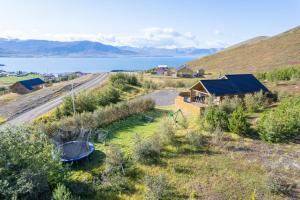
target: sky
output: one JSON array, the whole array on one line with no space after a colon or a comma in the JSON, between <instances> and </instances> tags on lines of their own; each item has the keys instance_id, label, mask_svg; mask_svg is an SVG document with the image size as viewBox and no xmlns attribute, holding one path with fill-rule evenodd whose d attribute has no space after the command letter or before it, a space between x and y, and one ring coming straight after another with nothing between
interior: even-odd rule
<instances>
[{"instance_id":1,"label":"sky","mask_svg":"<svg viewBox=\"0 0 300 200\"><path fill-rule=\"evenodd\" d=\"M37 39L64 41L87 40L96 41L117 46L176 48L192 47L203 48L217 48L229 46L257 36L271 36L300 25L300 0L176 0L0 0L0 38Z\"/></svg>"}]
</instances>

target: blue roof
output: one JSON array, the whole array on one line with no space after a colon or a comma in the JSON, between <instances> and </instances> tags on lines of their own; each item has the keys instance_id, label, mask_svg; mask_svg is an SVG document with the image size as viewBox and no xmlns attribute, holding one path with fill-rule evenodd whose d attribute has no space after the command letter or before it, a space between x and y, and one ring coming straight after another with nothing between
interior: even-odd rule
<instances>
[{"instance_id":1,"label":"blue roof","mask_svg":"<svg viewBox=\"0 0 300 200\"><path fill-rule=\"evenodd\" d=\"M207 91L211 94L218 96L233 95L237 95L251 93L262 91L265 92L269 92L269 90L259 81L251 74L232 74L228 75L225 75L222 79L206 80L202 80L200 81Z\"/></svg>"},{"instance_id":2,"label":"blue roof","mask_svg":"<svg viewBox=\"0 0 300 200\"><path fill-rule=\"evenodd\" d=\"M45 83L44 81L39 78L35 78L33 79L32 79L20 81L18 82L21 84L26 88L30 90L32 90L34 86L40 85Z\"/></svg>"}]
</instances>

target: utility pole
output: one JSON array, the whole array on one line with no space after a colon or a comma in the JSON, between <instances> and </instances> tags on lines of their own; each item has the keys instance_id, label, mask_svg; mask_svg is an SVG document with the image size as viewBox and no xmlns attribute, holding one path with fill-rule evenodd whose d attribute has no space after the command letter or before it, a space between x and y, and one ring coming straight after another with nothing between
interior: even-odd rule
<instances>
[{"instance_id":1,"label":"utility pole","mask_svg":"<svg viewBox=\"0 0 300 200\"><path fill-rule=\"evenodd\" d=\"M74 84L72 80L72 88L71 95L72 99L73 111L73 115L74 117L76 112L75 107L75 103L74 90Z\"/></svg>"}]
</instances>

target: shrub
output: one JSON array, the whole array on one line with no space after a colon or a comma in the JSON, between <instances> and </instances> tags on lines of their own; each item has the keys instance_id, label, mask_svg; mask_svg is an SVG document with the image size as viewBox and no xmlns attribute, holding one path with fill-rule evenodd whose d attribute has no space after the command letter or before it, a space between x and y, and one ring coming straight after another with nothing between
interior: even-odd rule
<instances>
[{"instance_id":1,"label":"shrub","mask_svg":"<svg viewBox=\"0 0 300 200\"><path fill-rule=\"evenodd\" d=\"M228 97L226 96L222 101L220 105L220 109L223 111L224 111L229 114L233 112L238 107L242 106L243 104L243 103L242 99L236 96L232 98L233 97Z\"/></svg>"},{"instance_id":2,"label":"shrub","mask_svg":"<svg viewBox=\"0 0 300 200\"><path fill-rule=\"evenodd\" d=\"M270 175L272 176L268 177L266 184L270 192L279 195L281 194L288 195L292 193L292 185L289 185L286 180L285 180L281 177L277 175Z\"/></svg>"},{"instance_id":3,"label":"shrub","mask_svg":"<svg viewBox=\"0 0 300 200\"><path fill-rule=\"evenodd\" d=\"M223 146L224 145L223 141L224 133L219 127L215 127L217 128L211 133L212 138L211 136L211 140L212 144L220 146Z\"/></svg>"},{"instance_id":4,"label":"shrub","mask_svg":"<svg viewBox=\"0 0 300 200\"><path fill-rule=\"evenodd\" d=\"M65 185L59 184L58 184L56 188L53 192L52 194L53 200L71 200L73 199L71 195L71 192L67 189Z\"/></svg>"},{"instance_id":5,"label":"shrub","mask_svg":"<svg viewBox=\"0 0 300 200\"><path fill-rule=\"evenodd\" d=\"M115 73L110 75L109 80L113 85L122 87L123 86L127 84L136 86L139 85L138 80L136 76L136 75L128 73Z\"/></svg>"},{"instance_id":6,"label":"shrub","mask_svg":"<svg viewBox=\"0 0 300 200\"><path fill-rule=\"evenodd\" d=\"M175 131L174 127L172 123L166 119L164 119L164 121L160 124L159 131L157 134L160 134L160 136L162 143L167 144L174 144L176 141L175 135Z\"/></svg>"},{"instance_id":7,"label":"shrub","mask_svg":"<svg viewBox=\"0 0 300 200\"><path fill-rule=\"evenodd\" d=\"M247 121L246 117L242 108L240 107L234 111L229 119L229 130L234 133L240 135L247 134L248 132L250 127Z\"/></svg>"},{"instance_id":8,"label":"shrub","mask_svg":"<svg viewBox=\"0 0 300 200\"><path fill-rule=\"evenodd\" d=\"M276 81L288 81L294 79L299 79L300 77L300 65L295 65L297 66L292 66L278 69L272 70L274 71L259 73L256 76L256 77L261 80L266 80L275 82Z\"/></svg>"},{"instance_id":9,"label":"shrub","mask_svg":"<svg viewBox=\"0 0 300 200\"><path fill-rule=\"evenodd\" d=\"M95 96L88 92L84 92L75 96L74 102L75 108L75 112L78 113L87 112L91 112L95 110L96 108L96 101ZM73 101L71 96L66 96L60 110L62 116L68 116L73 115L74 110L73 107Z\"/></svg>"},{"instance_id":10,"label":"shrub","mask_svg":"<svg viewBox=\"0 0 300 200\"><path fill-rule=\"evenodd\" d=\"M156 134L151 137L147 139L142 139L138 136L136 136L134 144L133 156L136 160L145 164L149 164L158 163L160 160L161 146L160 139L157 134Z\"/></svg>"},{"instance_id":11,"label":"shrub","mask_svg":"<svg viewBox=\"0 0 300 200\"><path fill-rule=\"evenodd\" d=\"M106 106L110 104L114 104L120 101L120 92L112 87L111 86L104 89L100 90L100 92L96 93L96 101L98 106Z\"/></svg>"},{"instance_id":12,"label":"shrub","mask_svg":"<svg viewBox=\"0 0 300 200\"><path fill-rule=\"evenodd\" d=\"M145 194L145 199L148 200L156 200L167 199L171 196L168 195L171 195L171 188L165 176L164 175L160 175L156 176L146 175L145 178L145 184L147 188L147 190Z\"/></svg>"},{"instance_id":13,"label":"shrub","mask_svg":"<svg viewBox=\"0 0 300 200\"><path fill-rule=\"evenodd\" d=\"M273 110L264 114L260 120L258 126L258 131L261 138L266 141L271 142L282 142L287 141L294 138L300 134L300 102L299 95L295 97L290 97L283 100L280 105Z\"/></svg>"},{"instance_id":14,"label":"shrub","mask_svg":"<svg viewBox=\"0 0 300 200\"><path fill-rule=\"evenodd\" d=\"M151 81L144 81L142 85L143 88L148 89L154 90L158 88L159 87L158 84L157 84L154 82L150 80Z\"/></svg>"},{"instance_id":15,"label":"shrub","mask_svg":"<svg viewBox=\"0 0 300 200\"><path fill-rule=\"evenodd\" d=\"M197 147L201 147L203 145L204 141L203 136L198 133L194 131L188 131L187 135L186 133L186 138L189 144L194 146Z\"/></svg>"},{"instance_id":16,"label":"shrub","mask_svg":"<svg viewBox=\"0 0 300 200\"><path fill-rule=\"evenodd\" d=\"M149 110L153 109L155 105L154 101L150 99L137 99L139 100L134 100L126 102L122 102L104 107L99 108L92 113L86 113L86 112L73 116L62 118L60 121L51 123L45 127L45 130L48 135L51 135L58 130L65 129L73 130L77 131L83 128L93 130L100 128L118 120L120 120L133 115L142 113Z\"/></svg>"},{"instance_id":17,"label":"shrub","mask_svg":"<svg viewBox=\"0 0 300 200\"><path fill-rule=\"evenodd\" d=\"M250 112L256 112L260 109L265 107L267 104L267 99L266 94L265 96L261 90L260 92L253 94L249 94L245 95L244 101L246 109Z\"/></svg>"},{"instance_id":18,"label":"shrub","mask_svg":"<svg viewBox=\"0 0 300 200\"><path fill-rule=\"evenodd\" d=\"M124 176L125 173L124 168L125 159L124 161L124 156L120 148L116 146L110 146L106 154L106 158L105 162L106 166L106 173L117 173L122 172Z\"/></svg>"},{"instance_id":19,"label":"shrub","mask_svg":"<svg viewBox=\"0 0 300 200\"><path fill-rule=\"evenodd\" d=\"M222 111L219 107L215 106L211 106L207 108L204 114L204 125L207 130L212 131L217 127L219 127L223 130L227 130L228 128L228 114L224 111Z\"/></svg>"},{"instance_id":20,"label":"shrub","mask_svg":"<svg viewBox=\"0 0 300 200\"><path fill-rule=\"evenodd\" d=\"M51 154L53 147L49 142L44 134L37 132L33 132L31 129L23 127L14 127L16 128L5 129L0 131L1 138L0 143L0 199L39 199L43 197L51 196L50 188L52 188L58 183L63 182L66 169L58 159L53 159Z\"/></svg>"}]
</instances>

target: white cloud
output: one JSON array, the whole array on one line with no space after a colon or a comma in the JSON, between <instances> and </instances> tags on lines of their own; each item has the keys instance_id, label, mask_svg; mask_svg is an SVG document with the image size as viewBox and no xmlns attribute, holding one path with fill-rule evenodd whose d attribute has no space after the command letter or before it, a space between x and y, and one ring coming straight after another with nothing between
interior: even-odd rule
<instances>
[{"instance_id":1,"label":"white cloud","mask_svg":"<svg viewBox=\"0 0 300 200\"><path fill-rule=\"evenodd\" d=\"M43 34L37 30L33 30L29 33L22 32L18 31L2 31L0 34L0 38L7 38L14 39L12 38L25 39L41 39L61 41L69 41L86 40L95 41L116 46L148 47L167 48L174 48L195 47L199 48L224 47L225 43L219 40L206 41L202 41L196 36L189 32L179 32L174 29L170 28L164 28L153 27L149 28L146 28L142 30L136 35L125 36L119 35L90 34L49 34L51 33ZM214 31L216 35L220 32Z\"/></svg>"}]
</instances>

